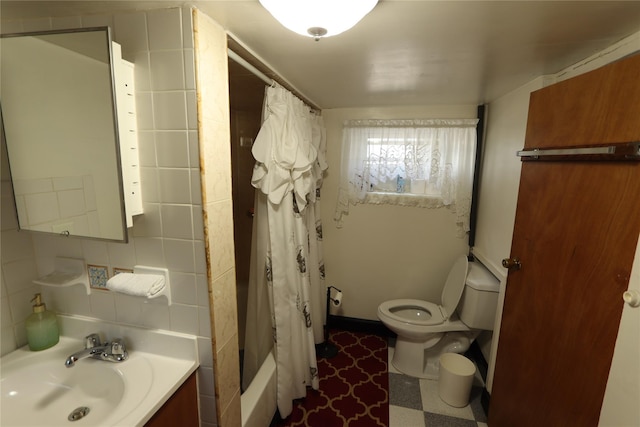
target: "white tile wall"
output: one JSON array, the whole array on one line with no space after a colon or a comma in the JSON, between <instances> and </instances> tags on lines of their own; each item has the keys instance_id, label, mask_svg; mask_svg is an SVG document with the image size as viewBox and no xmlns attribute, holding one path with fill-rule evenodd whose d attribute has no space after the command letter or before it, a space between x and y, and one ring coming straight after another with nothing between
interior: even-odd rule
<instances>
[{"instance_id":1,"label":"white tile wall","mask_svg":"<svg viewBox=\"0 0 640 427\"><path fill-rule=\"evenodd\" d=\"M163 132L156 132L155 136L156 142L157 166L161 167L172 168L184 167L185 165L189 165L189 136L187 131L167 131Z\"/></svg>"},{"instance_id":2,"label":"white tile wall","mask_svg":"<svg viewBox=\"0 0 640 427\"><path fill-rule=\"evenodd\" d=\"M18 232L6 167L2 164L1 297L1 353L5 354L26 343L24 321L30 313L30 300L34 292L42 292L48 307L62 313L84 315L125 324L165 329L197 335L202 369L198 376L202 425L215 425L216 421L213 364L200 183L191 9L183 8L99 16L76 16L15 22L2 22L2 32L12 32L110 25L115 42L122 44L123 58L135 63L142 188L145 214L135 219L127 244L67 238ZM169 268L171 273L173 305L140 302L135 298L95 290L88 297L82 288L52 289L33 286L31 280L52 270L54 257L59 255L86 259L87 263L108 266L110 276L114 267L131 268L137 264Z\"/></svg>"}]
</instances>

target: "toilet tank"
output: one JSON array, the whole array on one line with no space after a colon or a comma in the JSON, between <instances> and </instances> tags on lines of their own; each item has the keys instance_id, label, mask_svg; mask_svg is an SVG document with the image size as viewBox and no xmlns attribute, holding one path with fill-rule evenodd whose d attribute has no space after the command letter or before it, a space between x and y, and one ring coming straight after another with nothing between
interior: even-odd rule
<instances>
[{"instance_id":1,"label":"toilet tank","mask_svg":"<svg viewBox=\"0 0 640 427\"><path fill-rule=\"evenodd\" d=\"M486 267L477 261L470 262L465 286L457 311L460 318L469 328L484 330L493 330L498 301L500 284L498 280Z\"/></svg>"}]
</instances>

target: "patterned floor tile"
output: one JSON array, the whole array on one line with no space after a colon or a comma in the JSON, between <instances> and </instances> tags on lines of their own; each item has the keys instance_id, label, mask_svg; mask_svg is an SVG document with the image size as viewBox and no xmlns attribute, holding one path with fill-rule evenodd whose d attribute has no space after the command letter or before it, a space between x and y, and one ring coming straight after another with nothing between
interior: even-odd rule
<instances>
[{"instance_id":1,"label":"patterned floor tile","mask_svg":"<svg viewBox=\"0 0 640 427\"><path fill-rule=\"evenodd\" d=\"M462 408L455 408L442 401L439 395L438 380L417 379L403 374L393 367L392 360L395 348L389 346L388 351L390 422L390 427L487 427L487 418L481 403L481 399L484 382L478 372L474 380L469 399L469 404Z\"/></svg>"},{"instance_id":2,"label":"patterned floor tile","mask_svg":"<svg viewBox=\"0 0 640 427\"><path fill-rule=\"evenodd\" d=\"M477 427L477 423L473 420L463 419L440 414L436 414L428 412L425 412L425 427Z\"/></svg>"},{"instance_id":3,"label":"patterned floor tile","mask_svg":"<svg viewBox=\"0 0 640 427\"><path fill-rule=\"evenodd\" d=\"M426 427L425 420L424 411L391 405L389 407L389 411L390 427Z\"/></svg>"},{"instance_id":4,"label":"patterned floor tile","mask_svg":"<svg viewBox=\"0 0 640 427\"><path fill-rule=\"evenodd\" d=\"M478 387L474 386L471 390L470 397L470 402L469 404L472 410L475 420L480 423L487 423L487 417L484 409L481 402L483 387Z\"/></svg>"},{"instance_id":5,"label":"patterned floor tile","mask_svg":"<svg viewBox=\"0 0 640 427\"><path fill-rule=\"evenodd\" d=\"M398 406L422 411L423 409L419 379L400 374L389 373L389 401L390 405Z\"/></svg>"}]
</instances>

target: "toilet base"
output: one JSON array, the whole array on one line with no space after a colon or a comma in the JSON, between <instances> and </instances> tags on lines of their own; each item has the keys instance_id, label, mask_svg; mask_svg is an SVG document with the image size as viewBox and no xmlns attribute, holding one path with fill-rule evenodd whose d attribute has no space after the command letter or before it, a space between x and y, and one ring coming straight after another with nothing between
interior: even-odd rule
<instances>
[{"instance_id":1,"label":"toilet base","mask_svg":"<svg viewBox=\"0 0 640 427\"><path fill-rule=\"evenodd\" d=\"M438 379L439 375L439 359L441 354L446 353L464 353L479 334L480 330L463 331L434 334L427 341L421 342L412 341L398 336L396 342L393 358L391 363L396 369L402 373L416 378L433 379Z\"/></svg>"}]
</instances>

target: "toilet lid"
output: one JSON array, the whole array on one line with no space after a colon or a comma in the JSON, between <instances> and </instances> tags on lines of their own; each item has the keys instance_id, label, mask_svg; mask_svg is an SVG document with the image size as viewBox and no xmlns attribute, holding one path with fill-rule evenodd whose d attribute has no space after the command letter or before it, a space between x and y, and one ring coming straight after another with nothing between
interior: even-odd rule
<instances>
[{"instance_id":1,"label":"toilet lid","mask_svg":"<svg viewBox=\"0 0 640 427\"><path fill-rule=\"evenodd\" d=\"M446 321L453 314L460 300L466 281L468 266L468 262L467 257L463 255L457 259L450 271L443 289L441 299L443 315Z\"/></svg>"}]
</instances>

